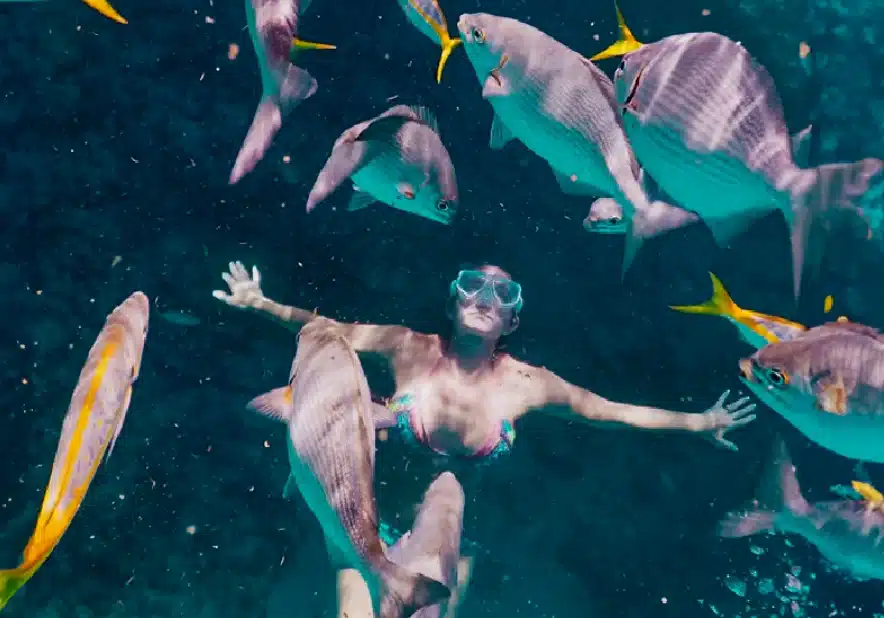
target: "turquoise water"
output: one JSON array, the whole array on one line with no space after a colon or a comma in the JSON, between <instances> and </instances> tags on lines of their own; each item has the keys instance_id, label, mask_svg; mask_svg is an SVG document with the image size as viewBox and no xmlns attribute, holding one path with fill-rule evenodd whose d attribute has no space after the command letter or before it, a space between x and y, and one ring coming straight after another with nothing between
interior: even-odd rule
<instances>
[{"instance_id":1,"label":"turquoise water","mask_svg":"<svg viewBox=\"0 0 884 618\"><path fill-rule=\"evenodd\" d=\"M316 0L302 26L304 39L336 43L338 50L301 56L320 89L288 119L266 159L234 188L226 180L261 90L240 2L115 2L129 26L110 23L74 0L37 4L0 4L4 40L2 125L0 294L3 420L0 424L0 563L13 567L32 529L76 376L107 312L138 288L154 300L150 336L127 422L112 457L102 466L79 514L50 560L2 612L10 618L331 616L333 584L317 526L303 503L280 497L288 472L283 429L244 410L248 399L284 382L294 349L294 337L272 324L227 308L210 297L230 259L260 266L267 295L341 319L404 324L433 333L445 328L444 303L450 279L464 261L498 262L523 284L526 301L521 327L508 344L509 352L612 399L701 412L726 388L738 389L736 360L748 352L725 323L673 314L666 306L705 299L711 269L744 306L813 325L824 320L822 297L833 294L838 312L870 325L881 326L880 246L834 241L818 278L807 282L797 308L791 298L789 255L783 224L776 216L758 223L724 252L697 225L649 244L621 283L622 239L588 235L581 227L587 200L561 195L546 165L517 144L495 153L487 148L491 114L464 54L454 53L441 86L434 84L436 48L407 24L393 0ZM884 615L882 584L855 581L828 568L813 548L798 539L717 540L712 532L718 517L752 499L775 432L785 434L811 500L830 497L829 487L855 479L853 463L817 449L765 408L753 425L734 434L740 453L723 452L696 438L593 430L546 419L525 419L512 457L482 472L468 496L464 534L478 561L463 617L519 614L544 617L750 616L867 617ZM790 129L819 126L813 163L882 155L884 6L871 1L839 5L756 1L719 5L623 2L636 36L649 41L675 32L715 30L740 40L770 69L780 89ZM346 215L347 189L308 217L302 207L314 178L340 131L389 107L390 101L425 104L434 110L458 173L462 214L451 228L379 206ZM613 10L607 3L445 0L449 22L465 11L481 10L526 20L589 56L613 38ZM383 518L404 530L423 487L411 480L428 457L392 442L378 448L378 490ZM798 59L802 40L821 59L810 77ZM368 366L372 387L389 395L389 377ZM870 475L882 483L880 467L869 466ZM600 64L611 75L617 61Z\"/></svg>"}]
</instances>

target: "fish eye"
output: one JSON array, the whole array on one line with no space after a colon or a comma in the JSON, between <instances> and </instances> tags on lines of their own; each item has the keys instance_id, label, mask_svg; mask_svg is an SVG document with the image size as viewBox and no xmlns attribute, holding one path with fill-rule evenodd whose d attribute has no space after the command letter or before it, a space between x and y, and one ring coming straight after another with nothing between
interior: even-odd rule
<instances>
[{"instance_id":1,"label":"fish eye","mask_svg":"<svg viewBox=\"0 0 884 618\"><path fill-rule=\"evenodd\" d=\"M620 223L621 219L618 217L611 217L607 219L607 223L610 225L617 225Z\"/></svg>"},{"instance_id":2,"label":"fish eye","mask_svg":"<svg viewBox=\"0 0 884 618\"><path fill-rule=\"evenodd\" d=\"M624 56L619 64L617 71L621 72L625 71L626 67L626 57Z\"/></svg>"},{"instance_id":3,"label":"fish eye","mask_svg":"<svg viewBox=\"0 0 884 618\"><path fill-rule=\"evenodd\" d=\"M484 31L477 27L473 27L470 32L471 37L473 41L480 44L485 42L486 38Z\"/></svg>"},{"instance_id":4,"label":"fish eye","mask_svg":"<svg viewBox=\"0 0 884 618\"><path fill-rule=\"evenodd\" d=\"M767 379L773 386L780 387L785 386L789 384L789 374L777 368L769 368L767 371Z\"/></svg>"},{"instance_id":5,"label":"fish eye","mask_svg":"<svg viewBox=\"0 0 884 618\"><path fill-rule=\"evenodd\" d=\"M450 206L449 202L443 198L437 202L436 207L437 211L445 212L449 210Z\"/></svg>"}]
</instances>

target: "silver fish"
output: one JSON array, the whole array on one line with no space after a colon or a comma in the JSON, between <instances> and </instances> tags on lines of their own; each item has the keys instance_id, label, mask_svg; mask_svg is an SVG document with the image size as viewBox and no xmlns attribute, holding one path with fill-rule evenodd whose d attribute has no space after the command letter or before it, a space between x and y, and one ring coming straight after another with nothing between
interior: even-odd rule
<instances>
[{"instance_id":1,"label":"silver fish","mask_svg":"<svg viewBox=\"0 0 884 618\"><path fill-rule=\"evenodd\" d=\"M458 207L458 195L455 171L448 152L440 138L436 119L428 109L417 106L397 105L376 117L358 124L345 131L337 140L309 195L306 208L309 213L348 178L353 178L354 192L347 207L348 211L362 209L376 201L448 225L455 219Z\"/></svg>"},{"instance_id":2,"label":"silver fish","mask_svg":"<svg viewBox=\"0 0 884 618\"><path fill-rule=\"evenodd\" d=\"M625 218L622 206L610 198L600 198L592 203L588 214L583 223L584 229L590 232L605 234L625 234L629 228L629 221ZM681 228L700 219L696 214L670 205L663 202L657 202L652 208L638 213L645 218L638 223L649 230L646 234L653 236L671 230ZM792 136L791 142L795 164L806 168L808 161L812 126L809 126Z\"/></svg>"},{"instance_id":3,"label":"silver fish","mask_svg":"<svg viewBox=\"0 0 884 618\"><path fill-rule=\"evenodd\" d=\"M625 208L630 222L635 211L649 209L651 202L639 179L640 169L626 137L616 104L612 81L589 60L536 28L514 19L486 14L464 14L459 18L458 27L465 50L482 87L482 94L494 110L490 143L491 149L500 149L511 140L517 139L549 164L563 192L570 194L612 197ZM644 239L634 231L627 236L624 264L624 273Z\"/></svg>"},{"instance_id":4,"label":"silver fish","mask_svg":"<svg viewBox=\"0 0 884 618\"><path fill-rule=\"evenodd\" d=\"M298 21L311 4L311 0L246 0L246 12L249 31L258 61L262 85L262 96L247 135L239 151L230 175L229 184L235 184L244 176L252 171L264 156L282 124L282 119L300 103L315 94L319 85L309 72L293 64L289 58L293 48L318 49L335 49L330 45L302 42L297 37Z\"/></svg>"},{"instance_id":5,"label":"silver fish","mask_svg":"<svg viewBox=\"0 0 884 618\"><path fill-rule=\"evenodd\" d=\"M763 402L787 420L812 441L845 457L876 463L884 463L884 337L874 328L843 320L822 325L798 334L789 340L769 344L740 362L742 381Z\"/></svg>"},{"instance_id":6,"label":"silver fish","mask_svg":"<svg viewBox=\"0 0 884 618\"><path fill-rule=\"evenodd\" d=\"M452 590L457 590L462 569L460 551L464 503L464 493L460 484L451 472L443 472L431 483L420 506L412 529L404 534L388 551L389 558L404 568L442 582ZM448 604L457 604L453 594L449 601L423 608L412 618L440 618L448 613Z\"/></svg>"},{"instance_id":7,"label":"silver fish","mask_svg":"<svg viewBox=\"0 0 884 618\"><path fill-rule=\"evenodd\" d=\"M774 489L771 496L762 496L761 504L772 510L754 510L747 512L730 514L720 523L719 534L727 538L737 538L774 530L782 533L799 535L815 546L833 565L849 573L856 579L884 579L884 506L880 501L852 500L827 501L810 504L802 494L795 471L785 447L781 445L773 466L771 482L766 484Z\"/></svg>"},{"instance_id":8,"label":"silver fish","mask_svg":"<svg viewBox=\"0 0 884 618\"><path fill-rule=\"evenodd\" d=\"M399 618L410 615L421 608L444 601L451 593L444 584L402 568L388 559L378 534L378 516L373 485L375 442L370 391L358 359L350 343L336 332L332 321L320 319L313 321L301 330L288 385L257 397L248 404L252 410L288 423L288 448L291 474L302 496L320 523L333 562L359 570L368 584L374 599L384 599L379 605L381 618Z\"/></svg>"},{"instance_id":9,"label":"silver fish","mask_svg":"<svg viewBox=\"0 0 884 618\"><path fill-rule=\"evenodd\" d=\"M833 208L858 210L859 202L884 166L880 159L867 159L851 164L832 164L804 170L795 165L781 103L771 77L740 44L716 33L694 33L670 36L625 55L615 74L615 90L628 139L643 168L675 202L701 216L722 246L757 218L777 208L783 212L791 230L794 293L798 296L811 221Z\"/></svg>"},{"instance_id":10,"label":"silver fish","mask_svg":"<svg viewBox=\"0 0 884 618\"><path fill-rule=\"evenodd\" d=\"M62 425L61 432L49 479L34 531L24 550L21 564L14 569L0 571L0 610L4 607L12 596L30 579L49 557L74 519L88 491L105 454L109 457L121 432L131 400L133 385L139 374L149 319L150 302L142 292L135 292L111 312L90 351L81 372Z\"/></svg>"}]
</instances>

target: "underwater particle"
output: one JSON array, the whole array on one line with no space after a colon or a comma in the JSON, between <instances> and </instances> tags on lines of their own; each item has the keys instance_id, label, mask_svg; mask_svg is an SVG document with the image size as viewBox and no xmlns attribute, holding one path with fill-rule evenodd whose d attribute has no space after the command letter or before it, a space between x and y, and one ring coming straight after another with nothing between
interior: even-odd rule
<instances>
[{"instance_id":1,"label":"underwater particle","mask_svg":"<svg viewBox=\"0 0 884 618\"><path fill-rule=\"evenodd\" d=\"M213 24L215 23L215 19L213 17L207 16L205 18L205 23L208 24Z\"/></svg>"},{"instance_id":2,"label":"underwater particle","mask_svg":"<svg viewBox=\"0 0 884 618\"><path fill-rule=\"evenodd\" d=\"M728 575L725 580L725 583L729 590L739 597L744 598L747 592L747 587L744 581L732 575Z\"/></svg>"},{"instance_id":3,"label":"underwater particle","mask_svg":"<svg viewBox=\"0 0 884 618\"><path fill-rule=\"evenodd\" d=\"M239 46L235 43L230 43L228 47L228 52L227 54L228 60L232 61L237 58L240 50Z\"/></svg>"},{"instance_id":4,"label":"underwater particle","mask_svg":"<svg viewBox=\"0 0 884 618\"><path fill-rule=\"evenodd\" d=\"M711 15L711 10L707 8L703 8L701 12L701 15L705 17Z\"/></svg>"},{"instance_id":5,"label":"underwater particle","mask_svg":"<svg viewBox=\"0 0 884 618\"><path fill-rule=\"evenodd\" d=\"M810 55L811 49L807 42L803 41L799 43L799 56L801 59L805 59Z\"/></svg>"},{"instance_id":6,"label":"underwater particle","mask_svg":"<svg viewBox=\"0 0 884 618\"><path fill-rule=\"evenodd\" d=\"M769 578L765 578L758 582L758 592L763 595L770 594L775 590L775 588L773 580Z\"/></svg>"},{"instance_id":7,"label":"underwater particle","mask_svg":"<svg viewBox=\"0 0 884 618\"><path fill-rule=\"evenodd\" d=\"M291 162L291 158L290 155L284 155L282 158L283 163L288 164Z\"/></svg>"},{"instance_id":8,"label":"underwater particle","mask_svg":"<svg viewBox=\"0 0 884 618\"><path fill-rule=\"evenodd\" d=\"M194 525L190 525L186 527L186 533L190 535L194 535L196 531L196 526Z\"/></svg>"},{"instance_id":9,"label":"underwater particle","mask_svg":"<svg viewBox=\"0 0 884 618\"><path fill-rule=\"evenodd\" d=\"M167 311L159 314L161 318L170 323L175 325L188 327L191 326L195 326L200 324L200 319L192 314L178 311Z\"/></svg>"},{"instance_id":10,"label":"underwater particle","mask_svg":"<svg viewBox=\"0 0 884 618\"><path fill-rule=\"evenodd\" d=\"M832 295L827 295L824 300L824 313L829 313L832 309L834 300Z\"/></svg>"},{"instance_id":11,"label":"underwater particle","mask_svg":"<svg viewBox=\"0 0 884 618\"><path fill-rule=\"evenodd\" d=\"M756 545L752 545L751 547L750 545L750 551L755 555L762 555L765 553L765 549L761 547Z\"/></svg>"},{"instance_id":12,"label":"underwater particle","mask_svg":"<svg viewBox=\"0 0 884 618\"><path fill-rule=\"evenodd\" d=\"M119 264L122 260L122 258L120 255L116 255L113 259L111 265L112 268Z\"/></svg>"}]
</instances>

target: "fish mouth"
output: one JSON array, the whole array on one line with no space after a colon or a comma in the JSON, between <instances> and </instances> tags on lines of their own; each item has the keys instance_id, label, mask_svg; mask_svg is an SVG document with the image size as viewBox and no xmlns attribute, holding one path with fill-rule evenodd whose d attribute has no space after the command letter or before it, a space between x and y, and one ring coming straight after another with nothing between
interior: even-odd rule
<instances>
[{"instance_id":1,"label":"fish mouth","mask_svg":"<svg viewBox=\"0 0 884 618\"><path fill-rule=\"evenodd\" d=\"M465 34L469 27L468 20L465 13L459 17L457 24L457 29L461 34Z\"/></svg>"}]
</instances>

